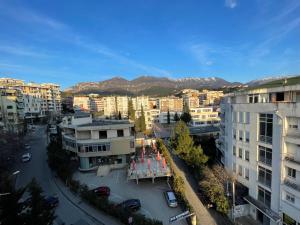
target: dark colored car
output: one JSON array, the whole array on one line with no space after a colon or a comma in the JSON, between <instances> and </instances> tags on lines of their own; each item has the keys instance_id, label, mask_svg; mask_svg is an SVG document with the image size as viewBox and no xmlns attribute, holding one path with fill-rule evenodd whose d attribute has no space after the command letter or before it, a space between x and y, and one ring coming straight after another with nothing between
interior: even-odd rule
<instances>
[{"instance_id":1,"label":"dark colored car","mask_svg":"<svg viewBox=\"0 0 300 225\"><path fill-rule=\"evenodd\" d=\"M134 212L135 211L139 210L141 208L141 204L139 199L130 199L128 200L127 200L119 204L120 207L121 205L121 207L129 210Z\"/></svg>"},{"instance_id":2,"label":"dark colored car","mask_svg":"<svg viewBox=\"0 0 300 225\"><path fill-rule=\"evenodd\" d=\"M94 189L90 190L93 191L96 195L101 196L109 196L110 194L110 188L106 186L101 186L99 187L98 187Z\"/></svg>"},{"instance_id":3,"label":"dark colored car","mask_svg":"<svg viewBox=\"0 0 300 225\"><path fill-rule=\"evenodd\" d=\"M59 203L59 198L55 196L49 196L45 198L45 204L51 208L57 207Z\"/></svg>"}]
</instances>

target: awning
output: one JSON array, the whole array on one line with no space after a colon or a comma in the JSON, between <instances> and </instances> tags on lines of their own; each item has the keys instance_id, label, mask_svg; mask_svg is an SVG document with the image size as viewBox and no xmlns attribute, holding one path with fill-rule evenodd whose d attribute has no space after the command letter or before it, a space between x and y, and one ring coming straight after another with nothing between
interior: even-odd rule
<instances>
[{"instance_id":1,"label":"awning","mask_svg":"<svg viewBox=\"0 0 300 225\"><path fill-rule=\"evenodd\" d=\"M244 196L244 200L255 207L265 215L275 222L278 223L281 221L281 217L275 212L269 208L264 205L264 204L259 201L255 199L250 196L246 196L245 198Z\"/></svg>"}]
</instances>

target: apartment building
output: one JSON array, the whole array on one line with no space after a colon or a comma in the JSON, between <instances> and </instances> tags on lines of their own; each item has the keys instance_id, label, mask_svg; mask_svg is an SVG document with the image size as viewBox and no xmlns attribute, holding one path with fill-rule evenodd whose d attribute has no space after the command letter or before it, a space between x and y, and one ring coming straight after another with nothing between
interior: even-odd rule
<instances>
[{"instance_id":1,"label":"apartment building","mask_svg":"<svg viewBox=\"0 0 300 225\"><path fill-rule=\"evenodd\" d=\"M62 132L62 140L64 149L73 153L78 157L80 164L79 170L84 171L94 170L103 165L107 165L115 168L116 166L121 167L126 165L130 161L130 157L134 154L135 150L133 124L126 120L93 120L90 114L80 112L76 112L73 116L65 117L60 125Z\"/></svg>"},{"instance_id":2,"label":"apartment building","mask_svg":"<svg viewBox=\"0 0 300 225\"><path fill-rule=\"evenodd\" d=\"M183 99L178 97L172 96L168 96L170 97L163 97L158 99L158 104L157 104L160 110L160 112L169 112L167 111L174 112L182 112L183 110Z\"/></svg>"},{"instance_id":3,"label":"apartment building","mask_svg":"<svg viewBox=\"0 0 300 225\"><path fill-rule=\"evenodd\" d=\"M73 101L73 106L74 110L89 111L91 110L90 97L86 96L74 96Z\"/></svg>"},{"instance_id":4,"label":"apartment building","mask_svg":"<svg viewBox=\"0 0 300 225\"><path fill-rule=\"evenodd\" d=\"M145 120L146 125L146 129L152 129L153 125L153 123L159 123L159 119L160 111L159 109L147 109L149 110L144 110ZM139 110L135 112L136 119L140 117L142 113L141 114L141 110Z\"/></svg>"},{"instance_id":5,"label":"apartment building","mask_svg":"<svg viewBox=\"0 0 300 225\"><path fill-rule=\"evenodd\" d=\"M219 124L220 120L219 115L218 117L218 112L214 111L213 107L200 107L198 108L190 108L190 113L192 118L191 125L194 126L200 126L215 125Z\"/></svg>"},{"instance_id":6,"label":"apartment building","mask_svg":"<svg viewBox=\"0 0 300 225\"><path fill-rule=\"evenodd\" d=\"M0 88L0 129L10 132L16 133L18 134L23 133L24 129L24 108L22 92L20 90L11 88Z\"/></svg>"},{"instance_id":7,"label":"apartment building","mask_svg":"<svg viewBox=\"0 0 300 225\"><path fill-rule=\"evenodd\" d=\"M108 117L113 117L117 116L117 104L115 96L106 96L108 97L104 97L103 100L104 111L104 115Z\"/></svg>"},{"instance_id":8,"label":"apartment building","mask_svg":"<svg viewBox=\"0 0 300 225\"><path fill-rule=\"evenodd\" d=\"M168 112L161 112L159 115L159 123L163 124L167 124L168 122ZM182 111L178 112L171 111L169 112L170 114L170 123L175 123L176 121L174 119L176 112L179 118L180 117L182 113Z\"/></svg>"},{"instance_id":9,"label":"apartment building","mask_svg":"<svg viewBox=\"0 0 300 225\"><path fill-rule=\"evenodd\" d=\"M249 215L262 224L282 224L287 225L300 223L300 84L288 85L282 84L282 85L266 88L248 90L227 95L223 100L221 106L221 126L220 137L217 142L217 146L221 155L221 160L224 164L226 169L235 175L238 182L248 189L248 194L243 198L248 204L243 206L243 215Z\"/></svg>"},{"instance_id":10,"label":"apartment building","mask_svg":"<svg viewBox=\"0 0 300 225\"><path fill-rule=\"evenodd\" d=\"M148 110L149 108L149 97L147 96L138 96L133 98L132 97L132 101L134 110L138 111L142 110L141 109L142 106L144 110Z\"/></svg>"},{"instance_id":11,"label":"apartment building","mask_svg":"<svg viewBox=\"0 0 300 225\"><path fill-rule=\"evenodd\" d=\"M200 92L199 93L199 97L200 105L205 105L203 106L212 105L216 105L220 104L220 101L223 96L224 96L223 91L213 91L205 89Z\"/></svg>"},{"instance_id":12,"label":"apartment building","mask_svg":"<svg viewBox=\"0 0 300 225\"><path fill-rule=\"evenodd\" d=\"M37 84L32 82L27 84L22 80L7 78L0 78L0 87L9 87L21 90L23 95L24 107L25 118L31 118L42 117L50 115L57 116L55 115L60 115L61 111L61 103L60 86L52 83L47 83Z\"/></svg>"},{"instance_id":13,"label":"apartment building","mask_svg":"<svg viewBox=\"0 0 300 225\"><path fill-rule=\"evenodd\" d=\"M104 102L102 97L96 96L98 97L94 96L96 97L91 97L90 100L90 108L92 112L104 112Z\"/></svg>"},{"instance_id":14,"label":"apartment building","mask_svg":"<svg viewBox=\"0 0 300 225\"><path fill-rule=\"evenodd\" d=\"M116 99L117 106L117 110L118 114L120 111L122 118L128 118L128 97L126 96L117 96Z\"/></svg>"},{"instance_id":15,"label":"apartment building","mask_svg":"<svg viewBox=\"0 0 300 225\"><path fill-rule=\"evenodd\" d=\"M184 95L183 96L183 101L184 105L186 105L190 108L198 108L199 106L199 99L198 95L192 94L186 94Z\"/></svg>"}]
</instances>

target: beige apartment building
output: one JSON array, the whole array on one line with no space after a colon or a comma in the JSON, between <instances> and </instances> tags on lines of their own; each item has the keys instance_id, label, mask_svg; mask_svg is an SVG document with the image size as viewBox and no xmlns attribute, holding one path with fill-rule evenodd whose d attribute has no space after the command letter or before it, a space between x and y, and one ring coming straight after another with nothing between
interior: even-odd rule
<instances>
[{"instance_id":1,"label":"beige apartment building","mask_svg":"<svg viewBox=\"0 0 300 225\"><path fill-rule=\"evenodd\" d=\"M89 111L91 110L90 97L86 96L74 96L73 101L73 106L74 110Z\"/></svg>"},{"instance_id":2,"label":"beige apartment building","mask_svg":"<svg viewBox=\"0 0 300 225\"><path fill-rule=\"evenodd\" d=\"M121 113L122 118L128 118L128 97L126 96L116 96L117 109L117 113Z\"/></svg>"},{"instance_id":3,"label":"beige apartment building","mask_svg":"<svg viewBox=\"0 0 300 225\"><path fill-rule=\"evenodd\" d=\"M148 110L149 108L149 97L147 96L136 96L138 97L133 97L132 100L134 110L138 111L142 110L141 109L142 106L144 110Z\"/></svg>"},{"instance_id":4,"label":"beige apartment building","mask_svg":"<svg viewBox=\"0 0 300 225\"><path fill-rule=\"evenodd\" d=\"M172 96L168 96L170 97L163 97L158 99L158 105L161 113L162 112L168 112L166 111L175 112L182 112L183 110L183 99L178 97Z\"/></svg>"},{"instance_id":5,"label":"beige apartment building","mask_svg":"<svg viewBox=\"0 0 300 225\"><path fill-rule=\"evenodd\" d=\"M153 125L153 123L159 123L159 119L160 111L159 109L147 109L149 110L144 110L145 119L146 129L152 129ZM139 110L135 112L136 119L137 117L138 119L141 115L141 111Z\"/></svg>"},{"instance_id":6,"label":"beige apartment building","mask_svg":"<svg viewBox=\"0 0 300 225\"><path fill-rule=\"evenodd\" d=\"M224 96L223 91L212 91L204 89L203 91L199 93L199 96L200 104L205 106L206 105L216 105L220 104L220 101L223 96Z\"/></svg>"},{"instance_id":7,"label":"beige apartment building","mask_svg":"<svg viewBox=\"0 0 300 225\"><path fill-rule=\"evenodd\" d=\"M18 134L23 133L24 129L24 108L22 92L20 90L11 88L0 88L0 129L4 130L4 131L16 133Z\"/></svg>"},{"instance_id":8,"label":"beige apartment building","mask_svg":"<svg viewBox=\"0 0 300 225\"><path fill-rule=\"evenodd\" d=\"M64 117L61 124L63 145L64 149L73 153L78 157L80 164L79 170L84 171L94 170L101 166L106 165L113 168L125 166L130 161L130 157L134 154L135 150L134 133L134 124L129 122L128 120L93 120L90 114L80 112L76 112L73 116Z\"/></svg>"},{"instance_id":9,"label":"beige apartment building","mask_svg":"<svg viewBox=\"0 0 300 225\"><path fill-rule=\"evenodd\" d=\"M113 117L117 116L117 104L115 96L108 96L103 98L104 108L104 115L108 117Z\"/></svg>"}]
</instances>

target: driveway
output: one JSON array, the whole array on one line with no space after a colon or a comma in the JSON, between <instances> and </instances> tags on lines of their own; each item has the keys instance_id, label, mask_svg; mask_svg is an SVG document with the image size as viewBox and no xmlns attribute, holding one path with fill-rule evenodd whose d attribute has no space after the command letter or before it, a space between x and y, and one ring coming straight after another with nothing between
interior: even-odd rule
<instances>
[{"instance_id":1,"label":"driveway","mask_svg":"<svg viewBox=\"0 0 300 225\"><path fill-rule=\"evenodd\" d=\"M117 203L132 198L136 198L140 199L142 207L140 212L146 216L152 218L157 219L163 222L163 224L169 224L169 218L173 216L177 215L183 212L180 207L174 208L170 208L167 204L163 192L170 189L169 188L166 180L160 180L156 179L154 184L149 180L139 180L138 184L134 181L127 181L126 176L126 172L123 168L122 170L114 170L110 172L107 176L103 177L98 177L93 173L83 173L77 172L74 176L74 178L79 180L83 183L86 183L91 189L100 186L109 186L111 190L111 194L110 199ZM174 222L174 224L179 225L185 225L187 224L185 220L181 220L183 221Z\"/></svg>"}]
</instances>

